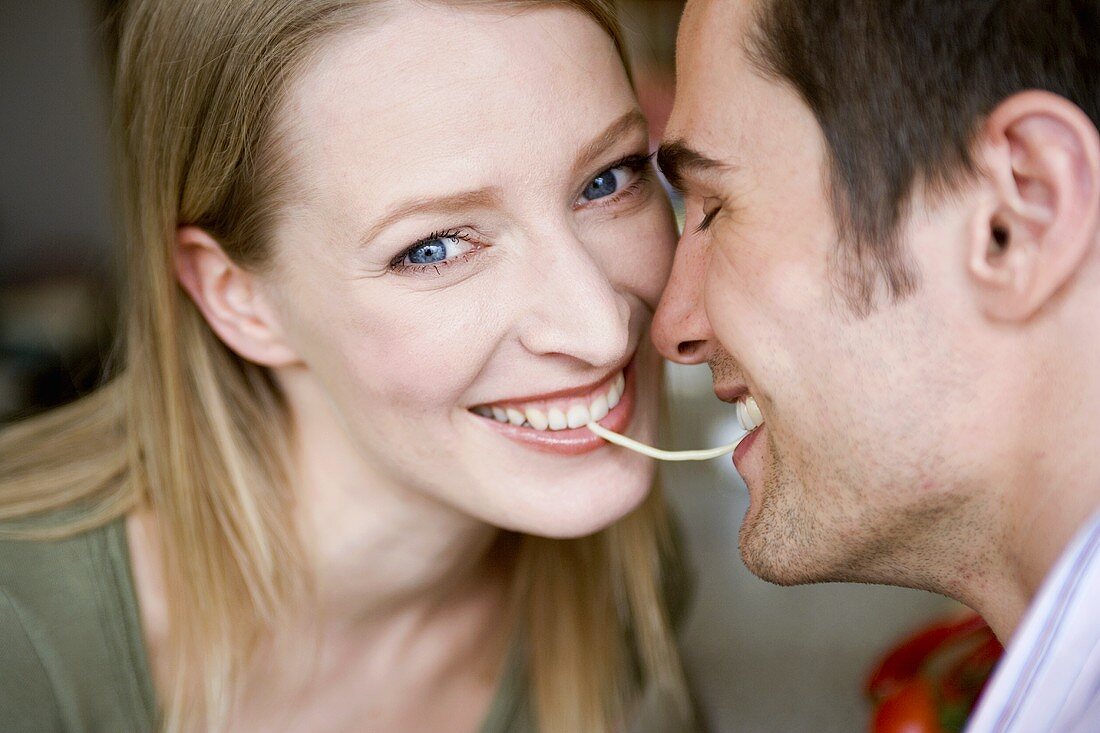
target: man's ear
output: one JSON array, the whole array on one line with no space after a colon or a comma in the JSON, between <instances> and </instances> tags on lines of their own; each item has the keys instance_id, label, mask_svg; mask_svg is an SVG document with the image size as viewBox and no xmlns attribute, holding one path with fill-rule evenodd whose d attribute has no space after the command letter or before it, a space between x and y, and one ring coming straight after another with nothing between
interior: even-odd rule
<instances>
[{"instance_id":1,"label":"man's ear","mask_svg":"<svg viewBox=\"0 0 1100 733\"><path fill-rule=\"evenodd\" d=\"M194 302L211 328L225 344L245 359L269 367L284 366L298 361L298 356L287 344L274 310L266 300L255 274L240 267L227 256L218 243L204 230L194 226L183 226L177 230L173 256L177 278Z\"/></svg>"},{"instance_id":2,"label":"man's ear","mask_svg":"<svg viewBox=\"0 0 1100 733\"><path fill-rule=\"evenodd\" d=\"M968 273L978 290L981 304L988 316L1000 320L1028 320L1070 280L1096 242L1100 203L1100 137L1094 124L1076 105L1061 96L1041 91L1025 91L1006 99L988 116L976 153L976 162L992 192L990 204L977 221L969 243Z\"/></svg>"}]
</instances>

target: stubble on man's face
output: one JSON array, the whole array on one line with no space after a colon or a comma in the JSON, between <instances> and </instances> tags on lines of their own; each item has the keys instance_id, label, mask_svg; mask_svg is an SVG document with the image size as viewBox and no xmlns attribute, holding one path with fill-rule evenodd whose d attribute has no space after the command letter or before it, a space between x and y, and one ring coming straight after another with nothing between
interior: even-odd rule
<instances>
[{"instance_id":1,"label":"stubble on man's face","mask_svg":"<svg viewBox=\"0 0 1100 733\"><path fill-rule=\"evenodd\" d=\"M860 555L861 533L837 531L847 522L829 520L847 507L859 507L860 496L836 497L827 508L814 506L831 492L833 481L825 480L826 475L836 477L836 470L817 454L817 442L807 415L800 411L792 418L806 427L791 434L785 430L787 402L780 399L768 402L769 414L762 437L765 443L757 449L761 467L746 477L751 499L749 508L740 530L739 549L748 569L762 579L781 585L793 585L847 578ZM747 382L745 372L723 347L717 345L708 362L715 384ZM760 400L766 399L762 389L756 388ZM879 538L862 537L875 544ZM812 493L815 483L819 492Z\"/></svg>"},{"instance_id":2,"label":"stubble on man's face","mask_svg":"<svg viewBox=\"0 0 1100 733\"><path fill-rule=\"evenodd\" d=\"M826 182L827 157L821 131L808 107L788 88L755 72L741 51L752 17L742 6L693 1L685 14L680 36L677 101L667 135L730 166L733 173L706 183L706 193L686 196L689 218L679 247L707 264L694 280L702 284L706 314L715 337L709 362L716 383L749 383L765 415L764 431L739 468L750 489L750 507L741 529L740 548L748 568L763 578L783 585L840 580L921 585L938 546L921 544L944 528L951 506L952 463L960 459L952 438L935 433L943 402L960 390L950 343L939 337L948 329L942 291L927 288L900 303L886 303L867 316L851 313L833 264L845 245L838 242ZM901 232L929 262L943 261L942 249L959 227L946 219ZM703 232L695 219L718 205L718 213Z\"/></svg>"}]
</instances>

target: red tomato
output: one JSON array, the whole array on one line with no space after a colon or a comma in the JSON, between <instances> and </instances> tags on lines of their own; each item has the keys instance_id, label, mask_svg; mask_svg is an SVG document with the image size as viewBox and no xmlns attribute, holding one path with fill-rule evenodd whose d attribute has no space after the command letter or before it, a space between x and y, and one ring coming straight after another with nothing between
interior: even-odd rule
<instances>
[{"instance_id":1,"label":"red tomato","mask_svg":"<svg viewBox=\"0 0 1100 733\"><path fill-rule=\"evenodd\" d=\"M959 639L988 629L984 621L977 615L968 615L963 618L952 618L920 630L897 645L879 664L867 681L866 690L875 700L888 695L900 685L904 684L920 673L927 660L938 650Z\"/></svg>"},{"instance_id":2,"label":"red tomato","mask_svg":"<svg viewBox=\"0 0 1100 733\"><path fill-rule=\"evenodd\" d=\"M872 724L871 733L942 733L932 689L928 682L920 678L915 678L900 686L891 694L885 697L880 705L876 709Z\"/></svg>"}]
</instances>

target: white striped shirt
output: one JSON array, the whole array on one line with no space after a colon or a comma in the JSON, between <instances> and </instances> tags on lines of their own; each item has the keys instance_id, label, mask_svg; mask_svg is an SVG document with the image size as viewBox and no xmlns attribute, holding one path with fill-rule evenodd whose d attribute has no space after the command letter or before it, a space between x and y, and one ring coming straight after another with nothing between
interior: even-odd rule
<instances>
[{"instance_id":1,"label":"white striped shirt","mask_svg":"<svg viewBox=\"0 0 1100 733\"><path fill-rule=\"evenodd\" d=\"M965 733L1100 733L1100 514L1096 514L1078 533L1047 577L1010 643L967 728Z\"/></svg>"}]
</instances>

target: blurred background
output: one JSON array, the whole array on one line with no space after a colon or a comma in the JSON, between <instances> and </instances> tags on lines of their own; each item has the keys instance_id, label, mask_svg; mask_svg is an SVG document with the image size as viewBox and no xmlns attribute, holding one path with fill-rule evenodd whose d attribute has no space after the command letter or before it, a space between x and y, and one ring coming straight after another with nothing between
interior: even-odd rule
<instances>
[{"instance_id":1,"label":"blurred background","mask_svg":"<svg viewBox=\"0 0 1100 733\"><path fill-rule=\"evenodd\" d=\"M106 18L115 0L0 0L0 253L0 424L69 400L93 387L108 360L116 318L117 289L107 126L107 56L111 42ZM723 732L850 732L868 729L869 707L862 694L863 681L872 666L900 636L957 606L937 596L899 589L838 584L782 589L753 578L742 566L737 550L737 532L748 498L728 458L699 465L678 464L666 472L667 493L682 517L687 543L698 571L697 604L684 634L687 659L700 704L712 730ZM642 102L658 140L672 100L675 32L682 4L679 0L631 0L621 2ZM707 368L673 368L669 370L675 448L700 447L727 442L735 431L730 409L713 398ZM838 437L837 450L853 450Z\"/></svg>"}]
</instances>

